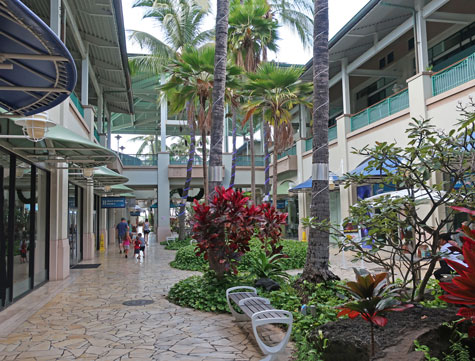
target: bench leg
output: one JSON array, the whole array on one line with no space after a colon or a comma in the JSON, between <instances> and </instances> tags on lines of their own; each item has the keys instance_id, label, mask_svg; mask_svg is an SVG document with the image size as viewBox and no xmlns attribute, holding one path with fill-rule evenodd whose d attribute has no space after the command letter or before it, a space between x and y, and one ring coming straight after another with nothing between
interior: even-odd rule
<instances>
[{"instance_id":1,"label":"bench leg","mask_svg":"<svg viewBox=\"0 0 475 361\"><path fill-rule=\"evenodd\" d=\"M257 312L251 317L253 332L256 340L259 346L263 353L267 356L260 361L270 361L274 360L278 353L282 352L285 348L290 338L292 327L293 317L291 313L287 311L281 310L271 310L267 311L263 311ZM275 346L269 346L264 343L259 336L257 331L257 327L267 324L285 324L289 325L286 333L282 341ZM268 313L273 313L277 312L285 314L288 317L276 318L272 318L258 319L259 316Z\"/></svg>"},{"instance_id":2,"label":"bench leg","mask_svg":"<svg viewBox=\"0 0 475 361\"><path fill-rule=\"evenodd\" d=\"M241 289L242 291L243 289L250 290L257 294L257 290L255 288L247 286L236 286L238 287L234 287L227 289L226 294L227 303L231 313L234 317L236 321L246 321L250 319L244 314L241 314L236 311L232 305L232 303L229 297L229 296L232 292L233 291Z\"/></svg>"}]
</instances>

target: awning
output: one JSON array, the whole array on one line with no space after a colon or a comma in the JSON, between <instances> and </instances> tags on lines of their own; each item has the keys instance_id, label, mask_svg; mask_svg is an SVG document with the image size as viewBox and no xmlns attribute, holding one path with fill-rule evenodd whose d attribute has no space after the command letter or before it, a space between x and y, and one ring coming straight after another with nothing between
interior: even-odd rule
<instances>
[{"instance_id":1,"label":"awning","mask_svg":"<svg viewBox=\"0 0 475 361\"><path fill-rule=\"evenodd\" d=\"M102 167L95 168L93 173L93 177L94 187L111 186L120 184L128 182L128 178L122 175L111 170L104 166L100 166ZM81 173L74 172L76 173L70 173L69 177L75 179L75 183L84 184L88 181Z\"/></svg>"},{"instance_id":2,"label":"awning","mask_svg":"<svg viewBox=\"0 0 475 361\"><path fill-rule=\"evenodd\" d=\"M387 161L384 164L384 169L374 169L374 168L370 170L366 169L369 167L369 162L373 159L369 158L368 158L361 163L353 170L349 172L352 175L361 175L373 177L382 177L386 175L386 171L391 172L395 172L397 168L396 169L396 165L391 162Z\"/></svg>"},{"instance_id":3,"label":"awning","mask_svg":"<svg viewBox=\"0 0 475 361\"><path fill-rule=\"evenodd\" d=\"M429 203L433 200L435 202L439 201L446 193L445 191L441 191L429 190L429 192L423 189L414 191L411 196L409 190L405 189L401 190L378 194L371 197L365 198L365 201L373 201L380 198L385 197L389 197L390 199L394 199L406 197L410 197L414 199L418 203Z\"/></svg>"},{"instance_id":4,"label":"awning","mask_svg":"<svg viewBox=\"0 0 475 361\"><path fill-rule=\"evenodd\" d=\"M26 139L16 138L4 139L8 143L7 147L19 153L34 162L44 162L48 164L68 163L70 168L93 168L102 166L111 163L117 159L116 153L111 150L93 142L57 124L56 126L49 129L44 140L36 143L30 141ZM19 133L21 128L17 127Z\"/></svg>"},{"instance_id":5,"label":"awning","mask_svg":"<svg viewBox=\"0 0 475 361\"><path fill-rule=\"evenodd\" d=\"M133 189L122 184L117 184L119 185L115 185L111 186L111 190L110 193L122 193L126 192L127 193L131 193L135 191Z\"/></svg>"},{"instance_id":6,"label":"awning","mask_svg":"<svg viewBox=\"0 0 475 361\"><path fill-rule=\"evenodd\" d=\"M289 188L289 192L293 192L295 193L302 192L311 191L312 187L312 179L310 176L310 178L296 186L290 189ZM336 183L340 180L338 176L332 172L330 172L329 177L334 183Z\"/></svg>"},{"instance_id":7,"label":"awning","mask_svg":"<svg viewBox=\"0 0 475 361\"><path fill-rule=\"evenodd\" d=\"M132 198L136 198L136 196L132 193L122 193L118 195L119 197Z\"/></svg>"},{"instance_id":8,"label":"awning","mask_svg":"<svg viewBox=\"0 0 475 361\"><path fill-rule=\"evenodd\" d=\"M19 0L0 0L0 54L4 60L0 68L0 107L9 114L20 115L30 115L45 111L64 101L75 87L77 75L73 59L67 48L50 28L34 13Z\"/></svg>"}]
</instances>

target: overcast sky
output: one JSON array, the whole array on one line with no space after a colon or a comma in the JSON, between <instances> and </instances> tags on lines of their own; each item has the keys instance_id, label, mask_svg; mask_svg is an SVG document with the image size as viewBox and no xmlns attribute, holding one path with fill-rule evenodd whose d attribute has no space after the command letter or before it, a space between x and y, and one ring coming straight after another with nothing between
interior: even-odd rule
<instances>
[{"instance_id":1,"label":"overcast sky","mask_svg":"<svg viewBox=\"0 0 475 361\"><path fill-rule=\"evenodd\" d=\"M269 53L269 59L294 64L306 64L311 58L312 49L304 49L300 43L297 36L288 28L282 27L279 30L279 35L281 39L279 42L279 51L277 54ZM340 30L369 0L329 0L329 14L330 38ZM139 8L131 8L135 0L122 0L125 26L125 30L137 30L149 32L161 40L161 35L160 30L156 23L149 19L142 19L143 14L143 10ZM215 16L216 0L211 0L213 10L206 20L203 30L215 27ZM124 141L120 144L126 146L125 153L134 154L138 148L139 144L126 141L131 137L125 136ZM138 53L143 52L138 45L127 39L127 49L129 53ZM117 147L117 142L112 142L113 148Z\"/></svg>"}]
</instances>

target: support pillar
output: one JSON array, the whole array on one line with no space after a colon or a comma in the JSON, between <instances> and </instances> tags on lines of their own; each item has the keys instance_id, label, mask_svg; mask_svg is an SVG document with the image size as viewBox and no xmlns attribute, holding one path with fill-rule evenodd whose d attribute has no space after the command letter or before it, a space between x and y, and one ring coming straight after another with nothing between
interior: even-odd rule
<instances>
[{"instance_id":1,"label":"support pillar","mask_svg":"<svg viewBox=\"0 0 475 361\"><path fill-rule=\"evenodd\" d=\"M50 27L53 32L59 37L61 37L61 0L50 0Z\"/></svg>"},{"instance_id":2,"label":"support pillar","mask_svg":"<svg viewBox=\"0 0 475 361\"><path fill-rule=\"evenodd\" d=\"M108 228L107 213L107 209L100 208L96 211L100 212L100 223L99 221L100 227L100 241L102 241L104 245L104 249L107 250L108 246Z\"/></svg>"},{"instance_id":3,"label":"support pillar","mask_svg":"<svg viewBox=\"0 0 475 361\"><path fill-rule=\"evenodd\" d=\"M303 153L306 151L305 146L305 140L301 138L296 142L297 164L297 185L302 183L307 179L304 179L304 166ZM297 194L298 198L299 221L298 230L298 237L301 241L304 230L308 235L308 229L302 225L301 219L309 216L309 209L307 209L306 198L305 193L300 192Z\"/></svg>"},{"instance_id":4,"label":"support pillar","mask_svg":"<svg viewBox=\"0 0 475 361\"><path fill-rule=\"evenodd\" d=\"M419 0L416 3L415 24L416 28L415 30L417 42L416 46L417 56L416 58L418 63L417 68L419 73L426 71L429 65L428 54L427 38L426 21L423 15L423 11L424 3Z\"/></svg>"},{"instance_id":5,"label":"support pillar","mask_svg":"<svg viewBox=\"0 0 475 361\"><path fill-rule=\"evenodd\" d=\"M157 155L158 160L157 173L157 196L158 208L157 206L158 216L156 221L157 225L157 241L160 242L165 241L167 236L171 236L170 219L170 187L168 175L169 161L169 153L165 152L162 152Z\"/></svg>"},{"instance_id":6,"label":"support pillar","mask_svg":"<svg viewBox=\"0 0 475 361\"><path fill-rule=\"evenodd\" d=\"M351 116L348 114L344 114L336 119L337 127L338 153L340 157L340 175L346 174L349 170L349 162L348 158L350 149L348 149L347 140L346 138L351 129ZM352 187L346 188L341 184L339 188L340 194L340 202L341 220L349 216L349 208L355 201L352 195Z\"/></svg>"},{"instance_id":7,"label":"support pillar","mask_svg":"<svg viewBox=\"0 0 475 361\"><path fill-rule=\"evenodd\" d=\"M426 99L432 96L432 91L431 72L421 72L407 80L408 85L409 99L410 117L418 119L427 119L427 114Z\"/></svg>"},{"instance_id":8,"label":"support pillar","mask_svg":"<svg viewBox=\"0 0 475 361\"><path fill-rule=\"evenodd\" d=\"M69 277L70 261L70 249L68 235L68 169L57 169L52 171L51 176L50 221L50 233L51 237L50 250L49 280L62 280ZM67 164L60 164L57 166L67 168Z\"/></svg>"},{"instance_id":9,"label":"support pillar","mask_svg":"<svg viewBox=\"0 0 475 361\"><path fill-rule=\"evenodd\" d=\"M345 58L341 60L342 76L342 87L343 109L343 114L351 114L351 103L349 76L347 68L348 64L348 60L349 59Z\"/></svg>"},{"instance_id":10,"label":"support pillar","mask_svg":"<svg viewBox=\"0 0 475 361\"><path fill-rule=\"evenodd\" d=\"M92 179L87 179L87 183L85 189L84 195L83 226L83 260L93 260L95 253L95 238L93 226L94 200L94 184Z\"/></svg>"},{"instance_id":11,"label":"support pillar","mask_svg":"<svg viewBox=\"0 0 475 361\"><path fill-rule=\"evenodd\" d=\"M164 93L161 99L160 110L161 132L161 152L166 152L166 129L168 114L167 99ZM161 81L160 79L161 84L165 84L166 82L166 77L162 73L161 77ZM168 177L168 168L167 170L167 179Z\"/></svg>"},{"instance_id":12,"label":"support pillar","mask_svg":"<svg viewBox=\"0 0 475 361\"><path fill-rule=\"evenodd\" d=\"M112 121L110 112L108 112L106 106L105 108L105 114L107 118L107 148L109 149L113 149L111 148L112 144L112 134L111 136Z\"/></svg>"},{"instance_id":13,"label":"support pillar","mask_svg":"<svg viewBox=\"0 0 475 361\"><path fill-rule=\"evenodd\" d=\"M89 104L88 97L89 75L89 69L88 54L86 54L86 56L81 62L81 104L83 105L87 105Z\"/></svg>"}]
</instances>

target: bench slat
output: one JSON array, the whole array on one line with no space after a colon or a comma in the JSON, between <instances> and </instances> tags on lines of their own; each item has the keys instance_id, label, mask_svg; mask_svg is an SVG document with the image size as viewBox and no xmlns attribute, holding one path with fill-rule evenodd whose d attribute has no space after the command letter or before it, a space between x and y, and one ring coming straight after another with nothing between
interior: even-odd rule
<instances>
[{"instance_id":1,"label":"bench slat","mask_svg":"<svg viewBox=\"0 0 475 361\"><path fill-rule=\"evenodd\" d=\"M244 304L246 305L239 306L242 311L248 316L250 317L257 312L264 311L271 311L276 309L270 305L266 304L259 300L251 299ZM248 298L257 297L257 294L253 292L237 292L229 294L229 298L238 306L240 300ZM287 317L283 314L278 312L271 312L263 315L259 315L258 319L280 318Z\"/></svg>"}]
</instances>

